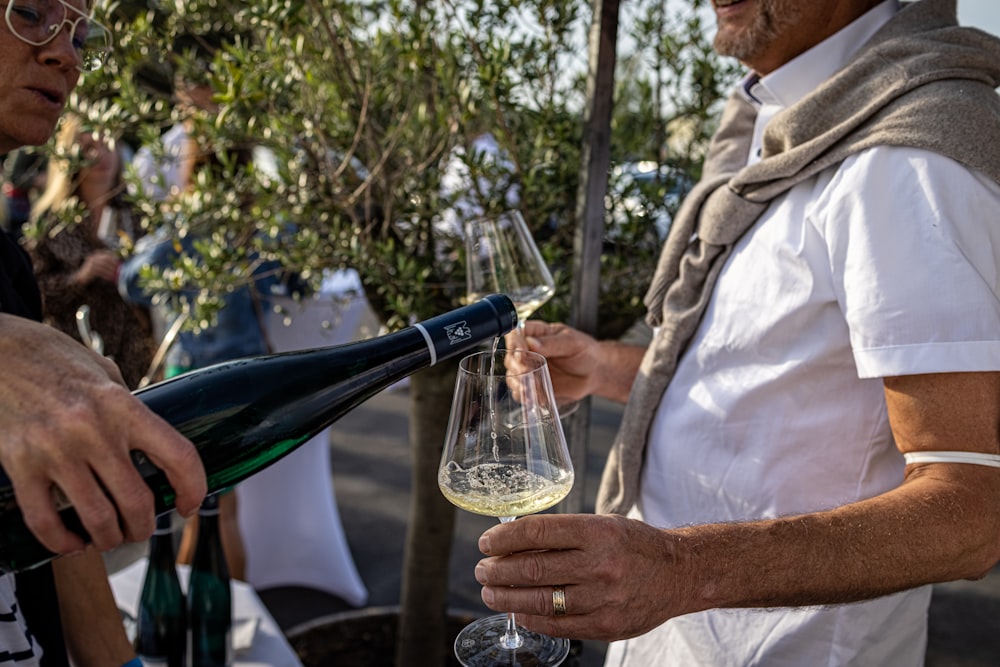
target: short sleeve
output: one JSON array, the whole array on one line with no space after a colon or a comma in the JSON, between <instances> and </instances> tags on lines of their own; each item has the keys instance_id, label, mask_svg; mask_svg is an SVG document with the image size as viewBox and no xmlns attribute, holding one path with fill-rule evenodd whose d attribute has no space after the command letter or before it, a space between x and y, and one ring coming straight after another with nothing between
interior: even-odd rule
<instances>
[{"instance_id":1,"label":"short sleeve","mask_svg":"<svg viewBox=\"0 0 1000 667\"><path fill-rule=\"evenodd\" d=\"M982 175L940 155L915 149L881 147L856 155L843 163L809 215L827 240L835 288L849 328L851 345L860 378L926 373L1000 370L1000 187Z\"/></svg>"}]
</instances>

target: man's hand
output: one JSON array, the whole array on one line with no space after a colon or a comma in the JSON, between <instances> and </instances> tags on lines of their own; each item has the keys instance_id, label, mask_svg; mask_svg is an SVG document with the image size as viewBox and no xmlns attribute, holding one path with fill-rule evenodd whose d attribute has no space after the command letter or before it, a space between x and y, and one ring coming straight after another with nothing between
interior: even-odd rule
<instances>
[{"instance_id":1,"label":"man's hand","mask_svg":"<svg viewBox=\"0 0 1000 667\"><path fill-rule=\"evenodd\" d=\"M4 361L4 380L0 385L0 464L10 478L26 523L45 547L59 554L84 549L83 539L67 530L57 514L54 486L71 501L96 547L105 551L121 543L146 539L154 529L154 501L152 493L131 462L130 450L141 450L164 471L177 494L177 509L186 516L196 511L207 490L205 474L195 447L127 390L116 365L55 329L23 318L0 314L0 356Z\"/></svg>"},{"instance_id":2,"label":"man's hand","mask_svg":"<svg viewBox=\"0 0 1000 667\"><path fill-rule=\"evenodd\" d=\"M526 517L487 530L479 540L479 549L489 556L476 566L476 580L483 585L482 599L492 610L516 612L519 623L530 630L556 636L611 640L623 639L644 633L676 615L694 611L691 592L684 590L687 580L676 562L675 537L644 523L616 516L546 514ZM552 592L557 585L565 591L566 616L554 616Z\"/></svg>"},{"instance_id":3,"label":"man's hand","mask_svg":"<svg viewBox=\"0 0 1000 667\"><path fill-rule=\"evenodd\" d=\"M627 400L646 347L623 344L616 341L598 341L591 336L564 324L530 320L525 323L523 331L516 329L505 337L507 348L527 348L546 357L557 402L561 404L579 400L589 395L595 395L623 403Z\"/></svg>"}]
</instances>

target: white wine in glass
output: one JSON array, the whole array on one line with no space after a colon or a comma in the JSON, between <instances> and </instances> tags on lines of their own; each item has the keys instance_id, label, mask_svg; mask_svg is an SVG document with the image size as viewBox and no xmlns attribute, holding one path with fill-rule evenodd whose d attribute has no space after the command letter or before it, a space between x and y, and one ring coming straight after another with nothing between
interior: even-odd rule
<instances>
[{"instance_id":1,"label":"white wine in glass","mask_svg":"<svg viewBox=\"0 0 1000 667\"><path fill-rule=\"evenodd\" d=\"M460 508L508 522L522 515L536 513L554 506L570 492L574 479L573 467L557 411L545 358L536 353L521 349L483 352L465 357L460 363L450 418L439 471L438 485L447 499ZM455 640L455 654L464 667L483 667L494 665L550 667L560 664L569 652L569 641L518 628L514 614L501 614L480 619L465 627Z\"/></svg>"},{"instance_id":2,"label":"white wine in glass","mask_svg":"<svg viewBox=\"0 0 1000 667\"><path fill-rule=\"evenodd\" d=\"M495 215L487 215L466 221L464 227L466 244L467 289L466 298L471 303L489 294L500 293L507 295L514 303L521 324L554 295L555 285L551 274L521 214L516 210L509 210Z\"/></svg>"}]
</instances>

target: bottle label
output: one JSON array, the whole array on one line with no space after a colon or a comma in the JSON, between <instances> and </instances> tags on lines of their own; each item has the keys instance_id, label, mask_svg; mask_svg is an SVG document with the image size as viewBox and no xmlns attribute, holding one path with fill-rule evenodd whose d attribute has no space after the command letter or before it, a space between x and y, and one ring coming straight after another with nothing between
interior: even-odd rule
<instances>
[{"instance_id":1,"label":"bottle label","mask_svg":"<svg viewBox=\"0 0 1000 667\"><path fill-rule=\"evenodd\" d=\"M446 325L444 329L448 339L449 344L457 344L469 340L472 336L472 331L465 320L450 325Z\"/></svg>"},{"instance_id":2,"label":"bottle label","mask_svg":"<svg viewBox=\"0 0 1000 667\"><path fill-rule=\"evenodd\" d=\"M430 366L436 365L438 358L437 343L448 347L465 343L469 341L473 338L473 332L465 319L460 321L446 324L442 327L445 336L445 340L440 340L436 343L434 339L424 326L420 322L413 325L422 335L427 345L430 355Z\"/></svg>"},{"instance_id":3,"label":"bottle label","mask_svg":"<svg viewBox=\"0 0 1000 667\"><path fill-rule=\"evenodd\" d=\"M430 366L434 365L440 360L452 357L472 347L475 342L502 335L516 326L517 320L513 305L508 297L501 295L491 295L469 306L414 324L414 328L418 330L424 339L430 354Z\"/></svg>"}]
</instances>

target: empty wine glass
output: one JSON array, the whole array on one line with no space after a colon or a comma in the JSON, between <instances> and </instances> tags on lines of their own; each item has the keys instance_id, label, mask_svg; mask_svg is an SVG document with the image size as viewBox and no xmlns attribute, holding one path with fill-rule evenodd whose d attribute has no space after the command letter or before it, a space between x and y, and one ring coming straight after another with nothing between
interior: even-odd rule
<instances>
[{"instance_id":1,"label":"empty wine glass","mask_svg":"<svg viewBox=\"0 0 1000 667\"><path fill-rule=\"evenodd\" d=\"M521 515L537 513L555 505L569 493L574 481L573 467L555 404L545 357L525 349L482 352L463 358L460 363L438 480L440 489L448 500L462 509L508 522ZM501 614L480 619L465 627L455 640L455 654L464 667L499 665L548 667L560 664L569 652L569 641L518 628L513 614Z\"/></svg>"}]
</instances>

